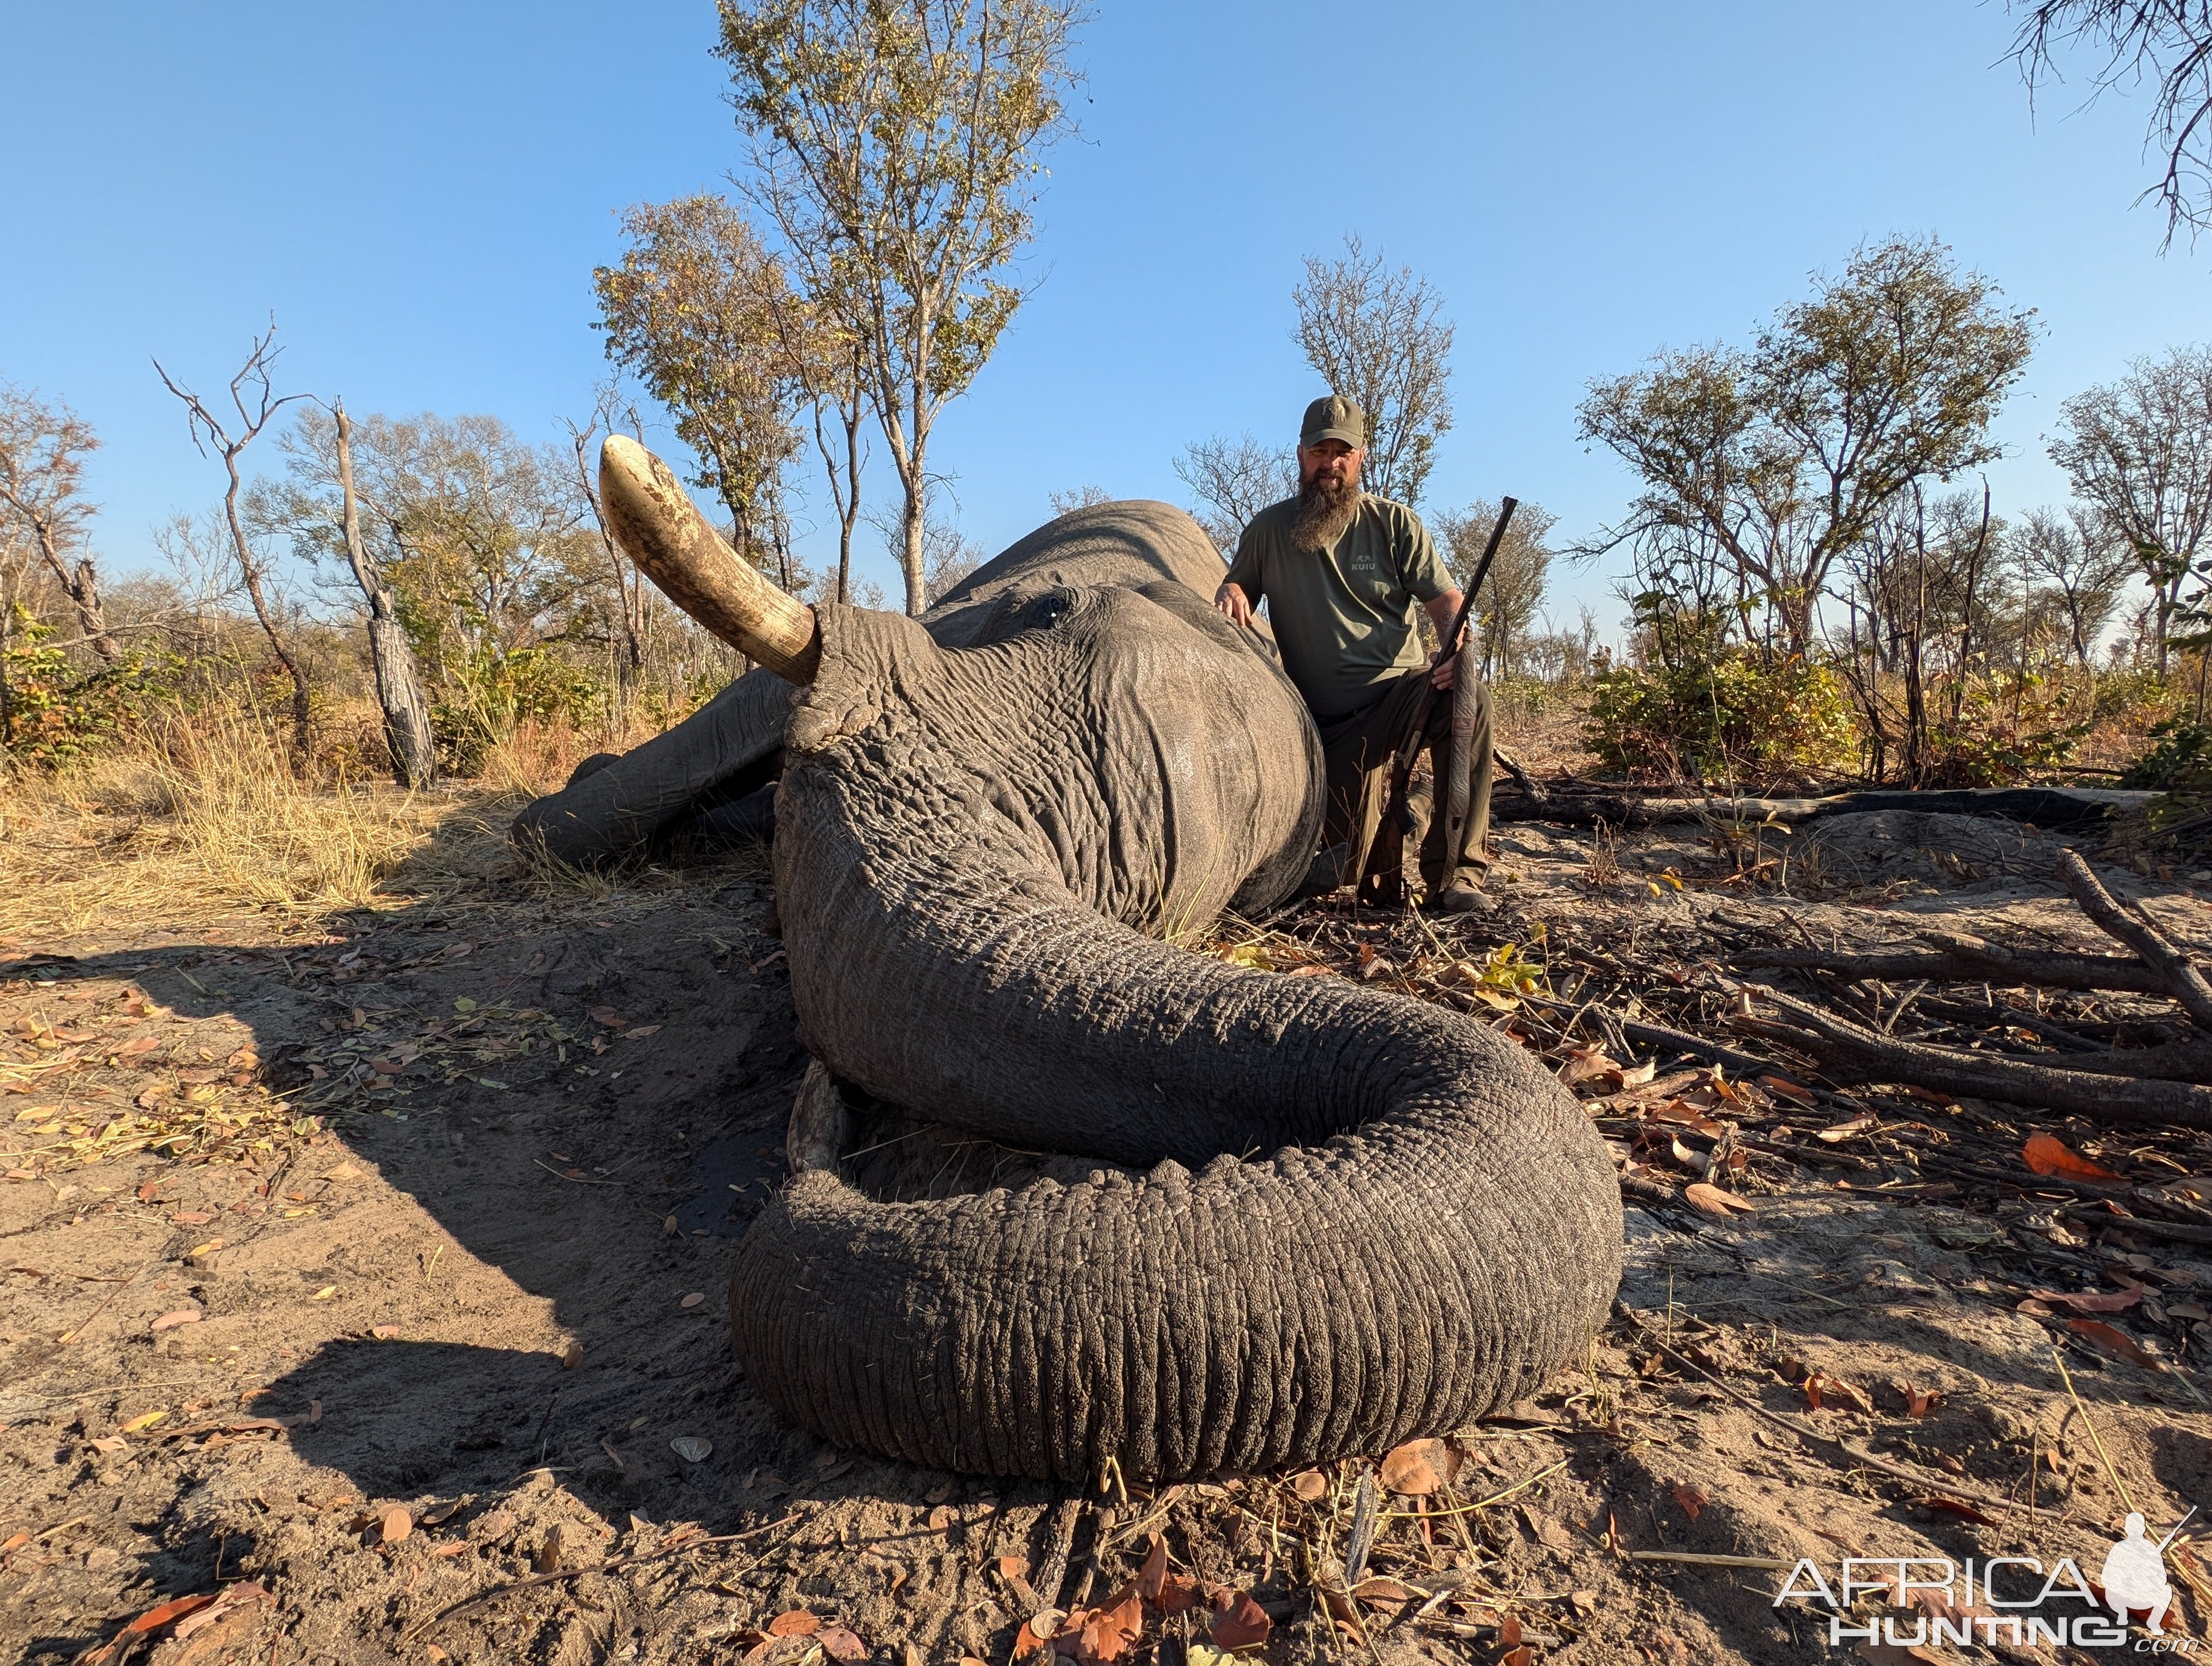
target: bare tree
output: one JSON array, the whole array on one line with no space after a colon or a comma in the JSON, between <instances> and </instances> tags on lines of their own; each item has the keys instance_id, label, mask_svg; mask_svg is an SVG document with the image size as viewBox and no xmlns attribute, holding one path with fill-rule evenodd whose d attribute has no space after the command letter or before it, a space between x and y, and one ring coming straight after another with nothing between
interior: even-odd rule
<instances>
[{"instance_id":1,"label":"bare tree","mask_svg":"<svg viewBox=\"0 0 2212 1666\"><path fill-rule=\"evenodd\" d=\"M2166 245L2183 226L2194 234L2212 224L2212 4L2204 0L2011 0L2009 9L2024 14L2012 51L2033 94L2046 82L2062 80L2057 58L2061 52L2078 47L2103 60L2093 73L2091 99L2112 88L2152 83L2155 89L2144 149L2163 152L2164 172L2142 196L2158 199L2166 211Z\"/></svg>"},{"instance_id":2,"label":"bare tree","mask_svg":"<svg viewBox=\"0 0 2212 1666\"><path fill-rule=\"evenodd\" d=\"M617 705L624 721L645 663L647 619L646 577L625 556L608 525L598 489L592 441L603 432L612 435L627 416L627 424L642 442L641 423L635 407L623 407L614 380L599 386L592 417L585 426L566 422L571 438L576 488L591 514L601 554L614 588L622 643L616 658Z\"/></svg>"},{"instance_id":3,"label":"bare tree","mask_svg":"<svg viewBox=\"0 0 2212 1666\"><path fill-rule=\"evenodd\" d=\"M862 473L867 456L861 432L869 407L870 364L866 339L848 321L855 313L852 305L825 304L810 295L780 312L786 350L797 372L809 406L812 435L838 523L839 547L834 599L842 604L851 600L850 572L854 533L862 509ZM833 271L817 275L823 282L842 282Z\"/></svg>"},{"instance_id":4,"label":"bare tree","mask_svg":"<svg viewBox=\"0 0 2212 1666\"><path fill-rule=\"evenodd\" d=\"M720 0L720 56L732 70L739 123L751 141L751 169L739 185L778 226L811 300L830 310L865 350L869 392L904 495L899 554L910 614L922 611L929 589L925 531L930 436L945 404L970 386L1023 296L1003 276L1032 234L1041 149L1067 129L1070 36L1083 15L1080 0Z\"/></svg>"},{"instance_id":5,"label":"bare tree","mask_svg":"<svg viewBox=\"0 0 2212 1666\"><path fill-rule=\"evenodd\" d=\"M1592 384L1578 413L1581 436L1601 442L1638 473L1645 486L1625 521L1572 552L1585 558L1627 544L1661 562L1702 551L1732 567L1739 606L1764 605L1779 623L1788 651L1805 654L1814 647L1815 611L1834 562L1861 542L1887 506L1923 480L1945 480L2001 454L1988 426L2025 368L2033 341L2033 312L2001 310L1988 279L1956 271L1945 247L1931 240L1894 239L1856 251L1840 277L1823 280L1814 300L1784 309L1747 351L1714 347L1662 353L1640 373Z\"/></svg>"},{"instance_id":6,"label":"bare tree","mask_svg":"<svg viewBox=\"0 0 2212 1666\"><path fill-rule=\"evenodd\" d=\"M1449 362L1455 327L1442 316L1442 298L1407 266L1389 272L1380 252L1369 256L1357 235L1346 238L1345 256L1333 261L1305 258L1306 281L1292 292L1299 324L1295 337L1331 391L1359 403L1368 417L1368 447L1362 472L1364 487L1378 496L1417 504L1433 464L1436 442L1452 425Z\"/></svg>"},{"instance_id":7,"label":"bare tree","mask_svg":"<svg viewBox=\"0 0 2212 1666\"><path fill-rule=\"evenodd\" d=\"M1297 493L1297 465L1291 447L1267 446L1249 433L1233 440L1222 435L1188 445L1173 462L1174 470L1200 500L1191 512L1224 556L1232 555L1243 531L1260 509Z\"/></svg>"},{"instance_id":8,"label":"bare tree","mask_svg":"<svg viewBox=\"0 0 2212 1666\"><path fill-rule=\"evenodd\" d=\"M731 516L738 552L791 589L787 544L778 544L776 518L782 472L801 443L792 420L800 374L787 314L795 303L786 272L742 214L720 197L705 194L627 210L621 228L631 241L618 266L597 268L594 277L608 357L637 377L671 412L677 432L702 463L695 483L716 493Z\"/></svg>"},{"instance_id":9,"label":"bare tree","mask_svg":"<svg viewBox=\"0 0 2212 1666\"><path fill-rule=\"evenodd\" d=\"M2134 567L2130 549L2091 514L2077 507L2066 515L2046 508L2030 511L2008 537L2011 556L2028 581L2043 586L2064 627L2077 664L2084 672L2094 673L2096 643L2117 611L2124 584Z\"/></svg>"},{"instance_id":10,"label":"bare tree","mask_svg":"<svg viewBox=\"0 0 2212 1666\"><path fill-rule=\"evenodd\" d=\"M1483 675L1486 678L1518 672L1527 639L1545 601L1553 552L1545 540L1559 519L1534 502L1522 502L1500 544L1476 603ZM1462 587L1471 581L1498 515L1497 504L1478 499L1462 510L1445 512L1435 516L1436 533L1449 570Z\"/></svg>"},{"instance_id":11,"label":"bare tree","mask_svg":"<svg viewBox=\"0 0 2212 1666\"><path fill-rule=\"evenodd\" d=\"M1079 489L1051 491L1048 495L1048 501L1056 518L1085 508L1104 504L1113 501L1109 494L1097 485L1086 484Z\"/></svg>"},{"instance_id":12,"label":"bare tree","mask_svg":"<svg viewBox=\"0 0 2212 1666\"><path fill-rule=\"evenodd\" d=\"M2127 544L2153 593L2157 669L2162 677L2169 671L2171 635L2192 567L2212 550L2212 348L2174 348L2160 359L2138 358L2116 382L2089 389L2063 404L2060 431L2049 447L2051 458L2068 471L2075 494L2093 507L2102 522Z\"/></svg>"},{"instance_id":13,"label":"bare tree","mask_svg":"<svg viewBox=\"0 0 2212 1666\"><path fill-rule=\"evenodd\" d=\"M270 368L280 350L273 346L276 327L272 321L268 330L252 339L247 357L228 386L235 421L217 416L196 393L177 383L155 359L155 367L165 386L185 404L191 441L204 457L212 449L225 466L228 483L223 501L225 520L242 583L273 654L291 681L295 766L304 770L311 755L309 690L304 667L279 630L268 599L268 569L246 535L240 514L242 478L238 459L284 405L306 395L274 396Z\"/></svg>"},{"instance_id":14,"label":"bare tree","mask_svg":"<svg viewBox=\"0 0 2212 1666\"><path fill-rule=\"evenodd\" d=\"M103 661L114 662L118 651L105 624L94 557L83 542L85 524L96 509L83 497L83 462L100 444L90 425L61 403L44 404L32 392L0 383L0 504L10 512L75 609L83 636Z\"/></svg>"},{"instance_id":15,"label":"bare tree","mask_svg":"<svg viewBox=\"0 0 2212 1666\"><path fill-rule=\"evenodd\" d=\"M335 432L336 465L342 501L342 532L346 556L368 604L372 668L396 781L410 791L425 787L435 781L436 749L428 707L410 645L398 613L396 595L363 539L352 460L351 424L340 399L330 405Z\"/></svg>"}]
</instances>

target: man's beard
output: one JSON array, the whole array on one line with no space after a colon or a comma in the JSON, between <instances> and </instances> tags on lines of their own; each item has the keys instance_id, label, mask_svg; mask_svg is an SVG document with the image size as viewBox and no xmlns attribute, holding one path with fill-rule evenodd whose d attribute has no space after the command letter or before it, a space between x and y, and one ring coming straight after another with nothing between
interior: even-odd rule
<instances>
[{"instance_id":1,"label":"man's beard","mask_svg":"<svg viewBox=\"0 0 2212 1666\"><path fill-rule=\"evenodd\" d=\"M1298 505L1291 535L1293 547L1318 553L1333 546L1348 527L1359 506L1363 494L1356 478L1332 483L1317 476L1300 485Z\"/></svg>"}]
</instances>

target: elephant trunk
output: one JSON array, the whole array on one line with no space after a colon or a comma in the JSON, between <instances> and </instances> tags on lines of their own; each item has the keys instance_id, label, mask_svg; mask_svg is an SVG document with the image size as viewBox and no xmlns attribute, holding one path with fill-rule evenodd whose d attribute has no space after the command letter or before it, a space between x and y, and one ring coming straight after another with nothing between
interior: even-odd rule
<instances>
[{"instance_id":1,"label":"elephant trunk","mask_svg":"<svg viewBox=\"0 0 2212 1666\"><path fill-rule=\"evenodd\" d=\"M813 610L779 590L731 550L703 518L666 465L635 441L617 434L603 442L599 483L604 512L611 532L622 547L679 609L743 653L791 682L804 684L814 681L821 650Z\"/></svg>"},{"instance_id":2,"label":"elephant trunk","mask_svg":"<svg viewBox=\"0 0 2212 1666\"><path fill-rule=\"evenodd\" d=\"M1468 1018L1335 978L1295 979L1227 965L1131 930L1064 879L1089 869L1018 837L1018 806L920 757L898 772L860 767L864 756L905 757L902 704L921 698L936 728L957 702L930 698L929 668L894 654L885 674L809 694L779 805L778 887L806 1041L839 1077L1001 1146L1095 1154L1042 1178L914 1201L882 1201L848 1181L853 1162L801 1171L755 1220L732 1279L733 1338L750 1380L781 1414L836 1442L956 1470L1093 1482L1109 1457L1132 1479L1170 1479L1324 1461L1450 1429L1522 1396L1576 1356L1606 1312L1620 1272L1620 1211L1610 1157L1574 1100L1523 1052ZM1157 819L1170 829L1202 823L1186 795Z\"/></svg>"}]
</instances>

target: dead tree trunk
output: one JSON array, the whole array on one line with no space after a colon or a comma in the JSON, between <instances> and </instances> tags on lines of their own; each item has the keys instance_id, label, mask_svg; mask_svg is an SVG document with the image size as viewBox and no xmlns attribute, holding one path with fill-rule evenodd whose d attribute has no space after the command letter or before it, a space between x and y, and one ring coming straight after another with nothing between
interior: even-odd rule
<instances>
[{"instance_id":1,"label":"dead tree trunk","mask_svg":"<svg viewBox=\"0 0 2212 1666\"><path fill-rule=\"evenodd\" d=\"M411 648L396 611L394 593L370 555L361 534L350 450L350 423L340 401L333 404L338 474L343 502L343 529L347 557L368 605L368 630L376 692L384 717L386 739L397 783L411 791L433 784L436 771L435 744L426 700Z\"/></svg>"},{"instance_id":2,"label":"dead tree trunk","mask_svg":"<svg viewBox=\"0 0 2212 1666\"><path fill-rule=\"evenodd\" d=\"M118 650L106 627L94 559L89 554L81 555L72 566L63 556L50 522L38 519L33 524L40 554L76 613L85 639L102 660L112 665L118 658Z\"/></svg>"}]
</instances>

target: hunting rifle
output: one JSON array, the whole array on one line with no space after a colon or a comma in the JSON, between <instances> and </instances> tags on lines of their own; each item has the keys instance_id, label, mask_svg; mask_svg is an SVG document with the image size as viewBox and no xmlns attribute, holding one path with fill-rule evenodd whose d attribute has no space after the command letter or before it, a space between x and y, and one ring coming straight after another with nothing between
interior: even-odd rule
<instances>
[{"instance_id":1,"label":"hunting rifle","mask_svg":"<svg viewBox=\"0 0 2212 1666\"><path fill-rule=\"evenodd\" d=\"M1389 797L1356 886L1356 899L1362 903L1392 907L1403 901L1403 836L1412 825L1408 799L1412 770L1439 691L1431 681L1425 684L1392 761ZM1462 600L1450 631L1443 640L1443 657L1455 660L1463 649L1462 639L1474 616L1476 600L1518 504L1510 496L1502 498L1499 513ZM1441 805L1432 806L1431 815L1441 813Z\"/></svg>"}]
</instances>

